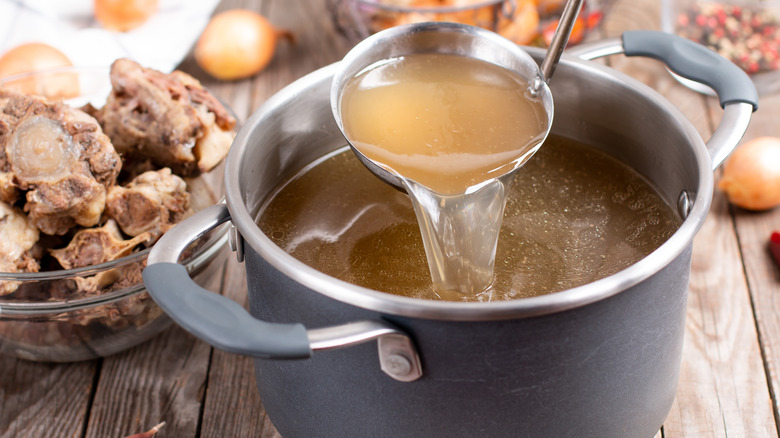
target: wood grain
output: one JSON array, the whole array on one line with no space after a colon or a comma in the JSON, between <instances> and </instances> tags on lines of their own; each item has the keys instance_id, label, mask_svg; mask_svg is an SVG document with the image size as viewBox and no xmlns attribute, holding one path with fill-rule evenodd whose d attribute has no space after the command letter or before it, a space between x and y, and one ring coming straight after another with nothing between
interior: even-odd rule
<instances>
[{"instance_id":1,"label":"wood grain","mask_svg":"<svg viewBox=\"0 0 780 438\"><path fill-rule=\"evenodd\" d=\"M256 386L252 359L246 357L242 357L214 349L209 374L201 432L201 437L239 437L278 436L272 425L266 423L266 415ZM231 257L225 272L224 295L246 306L246 275L244 266Z\"/></svg>"},{"instance_id":2,"label":"wood grain","mask_svg":"<svg viewBox=\"0 0 780 438\"><path fill-rule=\"evenodd\" d=\"M1 438L14 438L79 437L83 436L90 399L100 361L96 360L70 364L50 364L30 362L6 356L0 356L0 433Z\"/></svg>"},{"instance_id":3,"label":"wood grain","mask_svg":"<svg viewBox=\"0 0 780 438\"><path fill-rule=\"evenodd\" d=\"M739 244L755 313L766 373L770 385L769 390L773 406L775 426L780 429L780 417L777 396L780 389L779 373L780 355L780 290L780 267L772 258L768 248L768 243L772 232L780 230L780 209L761 212L752 212L732 206L732 213L736 222L736 230L739 237ZM742 142L762 136L769 135L780 137L780 129L778 125L776 108L780 108L780 95L760 96L759 109L754 115L750 128Z\"/></svg>"},{"instance_id":4,"label":"wood grain","mask_svg":"<svg viewBox=\"0 0 780 438\"><path fill-rule=\"evenodd\" d=\"M259 2L229 2L242 7L249 7L264 13L275 26L289 30L296 36L294 43L281 41L274 59L266 71L262 72L251 81L242 81L230 84L215 82L207 78L201 79L219 97L228 102L236 102L235 97L242 96L239 107L232 107L243 121L267 99L286 85L306 74L341 58L348 49L349 43L342 38L324 38L320 35L332 35L335 31L322 2L278 1ZM260 436L266 438L281 438L264 411L256 386L251 359L215 350L212 358L201 431L201 437L246 436ZM237 263L231 255L226 274L224 294L242 304L246 304L246 283L244 266Z\"/></svg>"},{"instance_id":5,"label":"wood grain","mask_svg":"<svg viewBox=\"0 0 780 438\"><path fill-rule=\"evenodd\" d=\"M282 88L297 79L319 68L341 59L350 47L349 42L337 34L324 1L277 0L264 2L263 9L275 26L289 30L295 37L295 42L291 43L283 41L279 43L275 57L268 69L257 76L253 82L253 104L257 107Z\"/></svg>"},{"instance_id":6,"label":"wood grain","mask_svg":"<svg viewBox=\"0 0 780 438\"><path fill-rule=\"evenodd\" d=\"M684 348L684 356L676 405L665 428L666 436L696 437L703 436L771 436L774 432L774 422L760 348L753 320L752 307L743 270L737 236L726 199L721 192L715 191L710 212L694 242L687 327ZM695 108L702 100L671 91L666 96L690 118L704 139L711 137L712 126L720 121L720 110L714 98L708 98L705 107ZM714 111L718 115L701 119L702 115L711 115ZM709 417L708 421L700 420Z\"/></svg>"},{"instance_id":7,"label":"wood grain","mask_svg":"<svg viewBox=\"0 0 780 438\"><path fill-rule=\"evenodd\" d=\"M164 420L166 424L157 437L196 437L211 348L177 327L173 327L145 344L122 353L105 358L89 418L86 438L122 437L145 431Z\"/></svg>"},{"instance_id":8,"label":"wood grain","mask_svg":"<svg viewBox=\"0 0 780 438\"><path fill-rule=\"evenodd\" d=\"M711 211L694 243L684 354L676 400L662 430L664 437L745 437L772 436L776 433L760 348L753 320L752 308L746 282L742 271L741 256L733 222L728 212L728 204L721 193L715 193ZM613 66L644 82L664 95L687 116L705 140L709 138L715 125L720 122L719 108L712 108L713 98L705 98L683 87L668 75L657 61L624 59L613 62ZM646 3L643 15L624 2L612 9L606 25L615 35L635 28L657 28L661 12Z\"/></svg>"},{"instance_id":9,"label":"wood grain","mask_svg":"<svg viewBox=\"0 0 780 438\"><path fill-rule=\"evenodd\" d=\"M688 316L682 368L676 404L665 427L668 436L693 437L714 437L739 436L748 437L771 436L774 432L774 421L756 333L752 321L752 312L746 285L740 273L742 269L735 234L723 195L716 195L710 215L694 243Z\"/></svg>"},{"instance_id":10,"label":"wood grain","mask_svg":"<svg viewBox=\"0 0 780 438\"><path fill-rule=\"evenodd\" d=\"M72 364L40 364L0 356L0 437L120 437L147 430L162 420L167 423L157 437L251 437L280 438L264 410L255 385L252 360L212 349L176 327L140 346L109 358ZM780 269L770 258L766 246L770 232L780 228L780 210L754 213L731 207L722 193L716 191L711 210L695 240L683 359L677 397L666 422L654 438L745 437L778 437L779 406L776 395L780 389ZM276 56L267 69L250 79L228 82L216 81L201 71L190 54L179 68L197 77L244 121L268 98L295 79L341 58L352 45L334 29L324 0L223 0L217 11L242 8L263 12L276 26L291 30L297 37L296 43L280 42ZM687 89L672 79L658 61L629 59L619 56L608 59L610 65L649 85L674 104L706 140L722 117L718 102ZM609 7L598 36L616 37L626 30L659 28L661 3L650 0L603 0ZM234 261L231 253L225 267L214 274L213 290L244 304L246 300L245 266ZM780 136L777 114L780 110L780 96L763 96L745 140L763 135Z\"/></svg>"},{"instance_id":11,"label":"wood grain","mask_svg":"<svg viewBox=\"0 0 780 438\"><path fill-rule=\"evenodd\" d=\"M779 417L777 396L780 389L778 364L780 364L780 322L778 318L780 314L780 269L774 262L768 250L769 235L780 228L780 210L760 213L746 211L735 207L734 212L742 255L753 302L754 311L758 326L766 374L770 384L769 391L765 396L772 399L776 426Z\"/></svg>"},{"instance_id":12,"label":"wood grain","mask_svg":"<svg viewBox=\"0 0 780 438\"><path fill-rule=\"evenodd\" d=\"M145 431L162 422L167 423L157 437L196 437L198 431L210 357L211 347L175 326L141 345L121 353L104 358L97 386L89 415L86 437L123 437ZM227 255L226 248L211 261L199 280L201 286L218 294L222 289L222 281Z\"/></svg>"}]
</instances>

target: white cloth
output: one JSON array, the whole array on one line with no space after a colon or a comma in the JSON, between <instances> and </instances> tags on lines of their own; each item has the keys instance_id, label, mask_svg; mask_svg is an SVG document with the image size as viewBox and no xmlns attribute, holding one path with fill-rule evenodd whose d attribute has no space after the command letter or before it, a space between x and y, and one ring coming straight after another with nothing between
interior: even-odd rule
<instances>
[{"instance_id":1,"label":"white cloth","mask_svg":"<svg viewBox=\"0 0 780 438\"><path fill-rule=\"evenodd\" d=\"M0 0L0 54L20 44L28 42L42 42L58 48L77 66L89 67L98 66L109 66L116 58L127 57L147 67L166 72L172 71L186 55L206 25L219 0L159 0L159 10L139 27L124 33L105 30L93 16L93 0Z\"/></svg>"}]
</instances>

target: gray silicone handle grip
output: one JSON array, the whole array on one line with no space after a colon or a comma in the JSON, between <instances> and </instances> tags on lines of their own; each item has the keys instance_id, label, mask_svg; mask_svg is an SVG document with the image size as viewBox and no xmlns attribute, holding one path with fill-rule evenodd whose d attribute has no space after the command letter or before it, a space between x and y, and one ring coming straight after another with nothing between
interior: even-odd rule
<instances>
[{"instance_id":1,"label":"gray silicone handle grip","mask_svg":"<svg viewBox=\"0 0 780 438\"><path fill-rule=\"evenodd\" d=\"M301 324L279 324L263 322L254 318L241 306L230 299L202 288L191 279L185 267L179 264L163 262L148 265L143 271L143 279L147 289L157 304L181 326L187 331L220 349L233 353L267 359L301 359L310 357L312 352L305 327Z\"/></svg>"},{"instance_id":2,"label":"gray silicone handle grip","mask_svg":"<svg viewBox=\"0 0 780 438\"><path fill-rule=\"evenodd\" d=\"M752 105L754 112L758 107L758 96L754 85L748 75L733 63L710 49L679 36L661 32L651 31L628 31L623 33L622 40L625 56L643 56L657 59L665 63L674 73L691 80L705 84L714 89L718 96L722 107L730 103L744 102Z\"/></svg>"}]
</instances>

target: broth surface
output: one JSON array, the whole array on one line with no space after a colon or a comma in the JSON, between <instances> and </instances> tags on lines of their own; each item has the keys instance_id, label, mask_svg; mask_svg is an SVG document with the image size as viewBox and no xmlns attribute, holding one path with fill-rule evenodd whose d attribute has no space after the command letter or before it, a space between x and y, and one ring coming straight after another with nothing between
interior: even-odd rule
<instances>
[{"instance_id":1,"label":"broth surface","mask_svg":"<svg viewBox=\"0 0 780 438\"><path fill-rule=\"evenodd\" d=\"M615 273L633 264L654 250L669 238L682 223L676 214L638 173L608 155L568 139L552 136L517 175L510 192L497 245L494 282L486 292L471 296L437 290L433 287L417 222L409 197L383 183L365 168L349 150L328 158L307 169L278 190L264 206L257 221L260 229L280 247L307 265L336 278L371 289L418 298L469 301L503 300L542 295L586 284Z\"/></svg>"}]
</instances>

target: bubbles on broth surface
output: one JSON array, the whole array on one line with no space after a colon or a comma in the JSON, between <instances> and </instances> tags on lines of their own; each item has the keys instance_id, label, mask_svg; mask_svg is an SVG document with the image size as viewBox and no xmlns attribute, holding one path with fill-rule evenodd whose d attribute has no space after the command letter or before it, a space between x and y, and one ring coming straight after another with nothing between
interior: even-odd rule
<instances>
[{"instance_id":1,"label":"bubbles on broth surface","mask_svg":"<svg viewBox=\"0 0 780 438\"><path fill-rule=\"evenodd\" d=\"M303 262L331 276L372 289L418 298L464 301L505 300L546 294L586 284L615 273L638 261L666 241L680 225L680 219L647 182L633 170L607 155L567 139L553 136L519 172L510 192L497 247L494 284L486 293L468 297L458 294L444 295L433 290L417 222L408 197L378 180L348 151L327 159L291 180L268 201L258 220L259 227L280 247Z\"/></svg>"}]
</instances>

